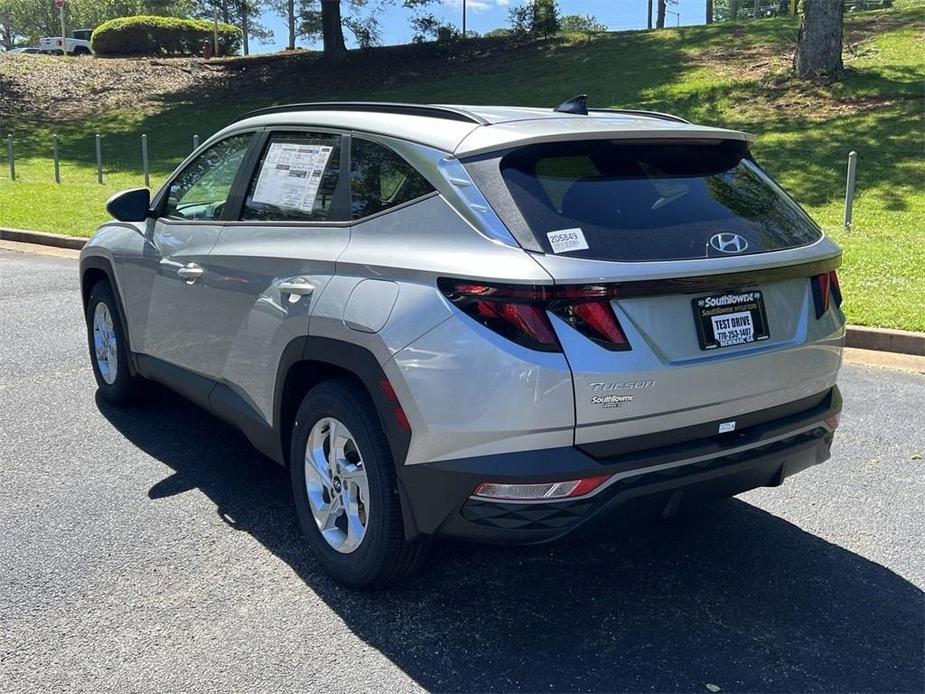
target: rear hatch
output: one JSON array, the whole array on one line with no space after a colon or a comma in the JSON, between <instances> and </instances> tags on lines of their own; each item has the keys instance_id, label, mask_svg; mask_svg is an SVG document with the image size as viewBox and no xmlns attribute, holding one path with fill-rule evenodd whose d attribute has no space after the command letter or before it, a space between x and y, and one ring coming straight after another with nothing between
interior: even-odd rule
<instances>
[{"instance_id":1,"label":"rear hatch","mask_svg":"<svg viewBox=\"0 0 925 694\"><path fill-rule=\"evenodd\" d=\"M573 373L576 417L576 444L597 456L616 455L641 448L742 429L818 405L833 387L840 362L844 323L835 273L841 251L751 158L744 140L654 141L594 140L534 144L509 151L492 162L504 186L494 186L492 201L510 227L520 229L519 239L553 278L558 289L546 295L545 309ZM481 188L488 169L484 160L476 167Z\"/></svg>"}]
</instances>

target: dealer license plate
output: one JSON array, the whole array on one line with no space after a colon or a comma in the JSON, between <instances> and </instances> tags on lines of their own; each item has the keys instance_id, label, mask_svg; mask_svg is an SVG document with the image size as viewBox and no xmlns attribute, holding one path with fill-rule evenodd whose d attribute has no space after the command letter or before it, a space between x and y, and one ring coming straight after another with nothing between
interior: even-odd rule
<instances>
[{"instance_id":1,"label":"dealer license plate","mask_svg":"<svg viewBox=\"0 0 925 694\"><path fill-rule=\"evenodd\" d=\"M697 298L692 301L699 342L701 349L708 350L744 344L769 339L769 334L764 304L761 291L756 289Z\"/></svg>"}]
</instances>

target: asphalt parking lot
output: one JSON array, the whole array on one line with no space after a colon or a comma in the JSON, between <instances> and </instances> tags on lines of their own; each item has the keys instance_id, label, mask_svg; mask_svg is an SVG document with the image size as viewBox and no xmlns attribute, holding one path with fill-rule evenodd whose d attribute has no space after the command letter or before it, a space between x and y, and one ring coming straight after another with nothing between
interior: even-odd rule
<instances>
[{"instance_id":1,"label":"asphalt parking lot","mask_svg":"<svg viewBox=\"0 0 925 694\"><path fill-rule=\"evenodd\" d=\"M88 361L74 259L0 252L0 691L407 691L706 691L709 683L725 692L918 691L925 689L925 598L925 460L925 375L847 364L841 381L847 407L831 461L772 488L713 505L696 518L632 529L613 529L551 546L509 549L452 544L437 547L427 569L400 589L370 594L343 589L323 575L301 545L285 473L251 449L241 435L177 397L162 391L137 410L117 410L97 403Z\"/></svg>"}]
</instances>

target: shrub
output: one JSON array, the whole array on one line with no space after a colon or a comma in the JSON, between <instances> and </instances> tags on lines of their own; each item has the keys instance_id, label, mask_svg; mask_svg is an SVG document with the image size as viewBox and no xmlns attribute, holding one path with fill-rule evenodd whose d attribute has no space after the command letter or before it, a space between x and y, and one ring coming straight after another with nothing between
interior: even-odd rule
<instances>
[{"instance_id":1,"label":"shrub","mask_svg":"<svg viewBox=\"0 0 925 694\"><path fill-rule=\"evenodd\" d=\"M157 16L140 15L114 19L103 23L94 30L91 39L91 46L98 56L122 56L143 55L147 56L170 55L197 55L201 53L203 40L213 41L213 25L210 21ZM241 44L241 31L232 24L218 23L219 45L216 55L237 54Z\"/></svg>"}]
</instances>

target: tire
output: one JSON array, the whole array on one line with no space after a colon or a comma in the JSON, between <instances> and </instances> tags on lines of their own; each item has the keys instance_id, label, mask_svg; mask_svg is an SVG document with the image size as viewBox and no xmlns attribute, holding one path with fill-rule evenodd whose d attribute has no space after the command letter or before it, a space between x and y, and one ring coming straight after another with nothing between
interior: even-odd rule
<instances>
[{"instance_id":1,"label":"tire","mask_svg":"<svg viewBox=\"0 0 925 694\"><path fill-rule=\"evenodd\" d=\"M290 461L290 470L294 501L301 529L313 553L326 572L340 582L353 587L380 587L395 583L418 569L426 557L425 541L406 542L395 470L388 442L370 398L363 388L350 379L338 378L318 384L308 392L298 410L293 430ZM330 455L332 437L340 442L343 455ZM356 510L351 527L349 512L344 510L345 499ZM336 514L330 511L323 522L324 508L341 510L336 522L331 520ZM320 451L320 456L309 456L308 445L312 436L313 450ZM362 535L349 529L361 526L366 519ZM326 464L329 470L327 480L320 471ZM361 478L366 481L366 499L363 494Z\"/></svg>"},{"instance_id":2,"label":"tire","mask_svg":"<svg viewBox=\"0 0 925 694\"><path fill-rule=\"evenodd\" d=\"M107 402L118 405L126 405L136 402L140 397L144 380L130 372L126 333L112 289L108 281L100 279L91 289L86 308L86 317L90 358L100 397ZM106 326L101 330L97 329Z\"/></svg>"}]
</instances>

